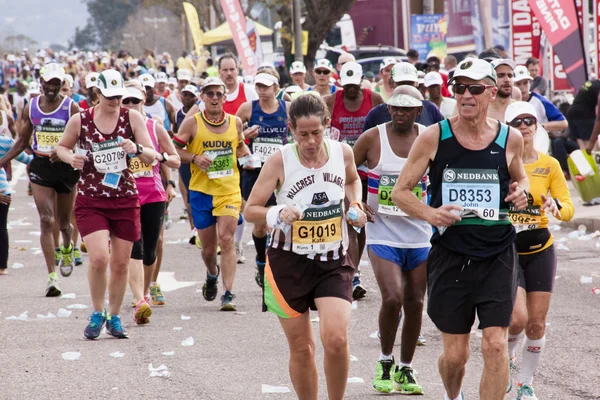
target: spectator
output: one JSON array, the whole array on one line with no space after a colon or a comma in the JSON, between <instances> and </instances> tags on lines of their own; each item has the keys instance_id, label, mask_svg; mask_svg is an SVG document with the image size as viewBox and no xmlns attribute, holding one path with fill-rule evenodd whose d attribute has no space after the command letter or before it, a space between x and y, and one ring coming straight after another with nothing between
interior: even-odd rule
<instances>
[{"instance_id":1,"label":"spectator","mask_svg":"<svg viewBox=\"0 0 600 400\"><path fill-rule=\"evenodd\" d=\"M409 49L407 53L408 62L414 65L418 63L419 63L419 54L417 50L413 49Z\"/></svg>"},{"instance_id":2,"label":"spectator","mask_svg":"<svg viewBox=\"0 0 600 400\"><path fill-rule=\"evenodd\" d=\"M206 61L207 68L206 69L206 73L208 77L218 77L218 70L214 65L212 58L208 58ZM206 77L202 78L205 79L206 79Z\"/></svg>"},{"instance_id":3,"label":"spectator","mask_svg":"<svg viewBox=\"0 0 600 400\"><path fill-rule=\"evenodd\" d=\"M530 74L533 79L530 90L542 95L546 94L548 87L548 82L543 76L539 75L540 69L540 63L537 58L531 57L526 62L526 66Z\"/></svg>"},{"instance_id":4,"label":"spectator","mask_svg":"<svg viewBox=\"0 0 600 400\"><path fill-rule=\"evenodd\" d=\"M551 140L551 144L552 154L559 162L564 175L567 180L570 178L567 161L569 154L579 148L579 144L577 143L576 138L572 138L568 128L561 132L549 132L549 136ZM570 105L566 100L558 105L558 109L563 115L567 115L570 107Z\"/></svg>"},{"instance_id":5,"label":"spectator","mask_svg":"<svg viewBox=\"0 0 600 400\"><path fill-rule=\"evenodd\" d=\"M444 58L444 69L448 76L448 78L451 78L457 65L457 61L456 57L452 55L449 55Z\"/></svg>"}]
</instances>

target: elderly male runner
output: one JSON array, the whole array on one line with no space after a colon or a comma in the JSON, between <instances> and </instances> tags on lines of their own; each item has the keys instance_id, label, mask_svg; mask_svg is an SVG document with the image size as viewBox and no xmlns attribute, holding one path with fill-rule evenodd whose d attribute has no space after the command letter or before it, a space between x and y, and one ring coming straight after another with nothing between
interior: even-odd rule
<instances>
[{"instance_id":1,"label":"elderly male runner","mask_svg":"<svg viewBox=\"0 0 600 400\"><path fill-rule=\"evenodd\" d=\"M529 185L522 162L523 140L518 131L487 117L489 103L496 97L496 72L491 64L483 60L468 59L459 64L451 81L456 95L458 115L429 128L416 138L409 154L407 164L412 167L403 169L392 193L393 202L409 216L429 222L434 228L432 246L427 263L428 283L428 314L442 333L444 349L438 364L446 392L446 399L457 400L465 399L461 389L469 356L470 334L476 312L483 332L482 349L484 363L479 398L484 400L503 399L508 382L507 336L517 288L517 254L514 247L515 231L508 217L509 202L517 209L523 209L527 204L527 192ZM428 169L431 182L431 206L426 205L414 195L413 190Z\"/></svg>"}]
</instances>

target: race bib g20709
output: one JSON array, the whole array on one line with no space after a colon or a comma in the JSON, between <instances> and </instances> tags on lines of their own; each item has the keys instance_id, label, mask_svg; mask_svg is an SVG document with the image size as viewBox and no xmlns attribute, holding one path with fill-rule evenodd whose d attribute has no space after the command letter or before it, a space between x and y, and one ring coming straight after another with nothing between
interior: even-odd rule
<instances>
[{"instance_id":1,"label":"race bib g20709","mask_svg":"<svg viewBox=\"0 0 600 400\"><path fill-rule=\"evenodd\" d=\"M500 212L499 208L500 202L500 183L498 171L491 169L478 170L474 169L458 169L446 168L443 173L442 188L442 204L457 204L463 206L462 218L477 217L486 220L498 221Z\"/></svg>"},{"instance_id":2,"label":"race bib g20709","mask_svg":"<svg viewBox=\"0 0 600 400\"><path fill-rule=\"evenodd\" d=\"M342 240L342 205L339 203L331 206L309 208L304 211L303 218L293 223L292 228L292 251L297 254L324 253L337 249L340 245Z\"/></svg>"},{"instance_id":3,"label":"race bib g20709","mask_svg":"<svg viewBox=\"0 0 600 400\"><path fill-rule=\"evenodd\" d=\"M127 156L125 151L120 147L117 139L113 139L92 143L92 155L95 167L98 172L105 173L121 172L127 168Z\"/></svg>"}]
</instances>

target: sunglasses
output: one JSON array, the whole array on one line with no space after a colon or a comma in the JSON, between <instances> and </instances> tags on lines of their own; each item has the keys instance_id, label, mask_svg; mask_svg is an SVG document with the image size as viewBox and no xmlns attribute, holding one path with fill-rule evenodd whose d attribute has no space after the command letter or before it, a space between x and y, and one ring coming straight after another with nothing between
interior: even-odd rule
<instances>
[{"instance_id":1,"label":"sunglasses","mask_svg":"<svg viewBox=\"0 0 600 400\"><path fill-rule=\"evenodd\" d=\"M126 105L131 104L137 105L141 103L142 101L142 100L134 98L125 98L127 99L123 99L122 104Z\"/></svg>"},{"instance_id":2,"label":"sunglasses","mask_svg":"<svg viewBox=\"0 0 600 400\"><path fill-rule=\"evenodd\" d=\"M494 86L489 85L473 84L469 85L461 84L454 84L453 87L454 92L461 95L464 94L467 89L468 89L469 93L473 95L479 95L483 93L486 89L496 87Z\"/></svg>"},{"instance_id":3,"label":"sunglasses","mask_svg":"<svg viewBox=\"0 0 600 400\"><path fill-rule=\"evenodd\" d=\"M532 117L526 117L522 118L515 118L508 124L512 127L516 128L520 127L524 121L525 125L529 127L535 125L537 122L536 118Z\"/></svg>"},{"instance_id":4,"label":"sunglasses","mask_svg":"<svg viewBox=\"0 0 600 400\"><path fill-rule=\"evenodd\" d=\"M220 92L209 91L207 92L202 93L209 98L214 98L221 99L224 95L224 93Z\"/></svg>"},{"instance_id":5,"label":"sunglasses","mask_svg":"<svg viewBox=\"0 0 600 400\"><path fill-rule=\"evenodd\" d=\"M110 101L115 100L120 100L124 97L119 95L115 96L112 96L108 97L102 94L102 95L105 99Z\"/></svg>"},{"instance_id":6,"label":"sunglasses","mask_svg":"<svg viewBox=\"0 0 600 400\"><path fill-rule=\"evenodd\" d=\"M330 74L330 71L326 69L317 69L319 70L314 70L315 73L319 75L326 75Z\"/></svg>"}]
</instances>

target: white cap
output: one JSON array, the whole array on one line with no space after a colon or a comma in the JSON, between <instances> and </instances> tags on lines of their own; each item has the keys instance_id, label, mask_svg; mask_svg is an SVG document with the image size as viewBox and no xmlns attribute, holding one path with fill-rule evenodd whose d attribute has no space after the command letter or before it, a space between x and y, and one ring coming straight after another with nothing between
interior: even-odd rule
<instances>
[{"instance_id":1,"label":"white cap","mask_svg":"<svg viewBox=\"0 0 600 400\"><path fill-rule=\"evenodd\" d=\"M151 75L156 77L156 72L154 68L148 68L147 73L151 74Z\"/></svg>"},{"instance_id":2,"label":"white cap","mask_svg":"<svg viewBox=\"0 0 600 400\"><path fill-rule=\"evenodd\" d=\"M521 65L514 67L514 81L515 83L525 79L532 81L533 81L533 79L530 74L528 70L525 66Z\"/></svg>"},{"instance_id":3,"label":"white cap","mask_svg":"<svg viewBox=\"0 0 600 400\"><path fill-rule=\"evenodd\" d=\"M395 58L391 57L385 57L380 64L380 71L389 66L390 65L394 65L398 62Z\"/></svg>"},{"instance_id":4,"label":"white cap","mask_svg":"<svg viewBox=\"0 0 600 400\"><path fill-rule=\"evenodd\" d=\"M465 59L458 64L453 76L447 84L452 85L457 78L462 77L469 78L473 80L478 81L488 78L492 79L495 84L497 80L496 73L494 67L489 62L482 59Z\"/></svg>"},{"instance_id":5,"label":"white cap","mask_svg":"<svg viewBox=\"0 0 600 400\"><path fill-rule=\"evenodd\" d=\"M138 88L131 86L126 88L125 89L125 93L123 97L124 99L127 98L133 98L137 99L142 100L144 99L144 95Z\"/></svg>"},{"instance_id":6,"label":"white cap","mask_svg":"<svg viewBox=\"0 0 600 400\"><path fill-rule=\"evenodd\" d=\"M246 75L242 78L244 78L244 83L247 84L253 84L254 82L254 77L251 75Z\"/></svg>"},{"instance_id":7,"label":"white cap","mask_svg":"<svg viewBox=\"0 0 600 400\"><path fill-rule=\"evenodd\" d=\"M422 107L422 101L410 95L406 94L396 94L389 98L386 104L389 105L399 107Z\"/></svg>"},{"instance_id":8,"label":"white cap","mask_svg":"<svg viewBox=\"0 0 600 400\"><path fill-rule=\"evenodd\" d=\"M518 101L519 102L514 102L510 104L507 108L505 112L505 120L508 124L510 122L520 115L524 114L528 114L538 119L537 114L534 106L530 102Z\"/></svg>"},{"instance_id":9,"label":"white cap","mask_svg":"<svg viewBox=\"0 0 600 400\"><path fill-rule=\"evenodd\" d=\"M433 71L428 73L424 76L424 83L425 87L429 87L435 85L441 85L443 84L443 80L441 76L442 75L437 72Z\"/></svg>"},{"instance_id":10,"label":"white cap","mask_svg":"<svg viewBox=\"0 0 600 400\"><path fill-rule=\"evenodd\" d=\"M177 74L177 80L191 81L192 75L191 71L187 69L178 69Z\"/></svg>"},{"instance_id":11,"label":"white cap","mask_svg":"<svg viewBox=\"0 0 600 400\"><path fill-rule=\"evenodd\" d=\"M40 94L40 86L38 82L37 81L33 81L29 83L28 88L28 93L31 94Z\"/></svg>"},{"instance_id":12,"label":"white cap","mask_svg":"<svg viewBox=\"0 0 600 400\"><path fill-rule=\"evenodd\" d=\"M259 83L264 85L269 86L269 87L279 83L278 79L274 76L270 74L264 73L258 73L254 79L254 84L258 84Z\"/></svg>"},{"instance_id":13,"label":"white cap","mask_svg":"<svg viewBox=\"0 0 600 400\"><path fill-rule=\"evenodd\" d=\"M177 79L174 77L169 77L168 80L168 84L178 85L177 84Z\"/></svg>"},{"instance_id":14,"label":"white cap","mask_svg":"<svg viewBox=\"0 0 600 400\"><path fill-rule=\"evenodd\" d=\"M514 70L516 66L516 63L511 59L496 59L491 61L492 66L495 68L499 67L501 65L506 65L510 67L510 68Z\"/></svg>"},{"instance_id":15,"label":"white cap","mask_svg":"<svg viewBox=\"0 0 600 400\"><path fill-rule=\"evenodd\" d=\"M335 70L334 69L330 61L326 59L319 59L315 64L313 70L320 69L318 68L330 70L329 71L331 72Z\"/></svg>"},{"instance_id":16,"label":"white cap","mask_svg":"<svg viewBox=\"0 0 600 400\"><path fill-rule=\"evenodd\" d=\"M98 87L97 86L97 82L99 75L100 74L95 72L91 72L87 74L85 78L85 84L86 88Z\"/></svg>"},{"instance_id":17,"label":"white cap","mask_svg":"<svg viewBox=\"0 0 600 400\"><path fill-rule=\"evenodd\" d=\"M106 57L102 58L101 63L107 65L109 65L110 64L110 60Z\"/></svg>"},{"instance_id":18,"label":"white cap","mask_svg":"<svg viewBox=\"0 0 600 400\"><path fill-rule=\"evenodd\" d=\"M416 68L414 65L407 62L401 62L395 64L392 70L392 74L391 75L394 82L401 82L405 81L418 82L418 73Z\"/></svg>"},{"instance_id":19,"label":"white cap","mask_svg":"<svg viewBox=\"0 0 600 400\"><path fill-rule=\"evenodd\" d=\"M195 97L197 97L199 96L199 92L196 86L194 85L187 85L182 89L181 93L186 92L192 93Z\"/></svg>"},{"instance_id":20,"label":"white cap","mask_svg":"<svg viewBox=\"0 0 600 400\"><path fill-rule=\"evenodd\" d=\"M352 61L344 63L342 67L340 73L340 81L342 86L350 85L351 84L356 85L360 85L362 82L362 77L363 73L362 66L355 62Z\"/></svg>"},{"instance_id":21,"label":"white cap","mask_svg":"<svg viewBox=\"0 0 600 400\"><path fill-rule=\"evenodd\" d=\"M120 96L124 96L126 92L124 85L123 79L120 73L113 69L108 69L99 74L97 81L97 86L100 90L103 96L107 97Z\"/></svg>"},{"instance_id":22,"label":"white cap","mask_svg":"<svg viewBox=\"0 0 600 400\"><path fill-rule=\"evenodd\" d=\"M159 72L156 76L156 82L159 83L166 83L168 82L168 78L167 74L163 72Z\"/></svg>"},{"instance_id":23,"label":"white cap","mask_svg":"<svg viewBox=\"0 0 600 400\"><path fill-rule=\"evenodd\" d=\"M73 77L69 74L65 74L64 77L64 81L68 82L70 88L73 88L74 84L74 82Z\"/></svg>"},{"instance_id":24,"label":"white cap","mask_svg":"<svg viewBox=\"0 0 600 400\"><path fill-rule=\"evenodd\" d=\"M62 83L64 80L65 70L60 64L56 63L48 63L42 68L41 72L41 76L44 81L48 82L53 79L59 79Z\"/></svg>"},{"instance_id":25,"label":"white cap","mask_svg":"<svg viewBox=\"0 0 600 400\"><path fill-rule=\"evenodd\" d=\"M150 87L154 88L156 82L153 76L149 74L146 73L139 76L138 78L142 84L143 87Z\"/></svg>"},{"instance_id":26,"label":"white cap","mask_svg":"<svg viewBox=\"0 0 600 400\"><path fill-rule=\"evenodd\" d=\"M417 71L418 79L418 83L419 85L423 84L424 86L424 81L425 73L426 72L418 70L420 71Z\"/></svg>"},{"instance_id":27,"label":"white cap","mask_svg":"<svg viewBox=\"0 0 600 400\"><path fill-rule=\"evenodd\" d=\"M290 85L284 89L285 93L291 94L301 92L304 90L302 88L296 85Z\"/></svg>"},{"instance_id":28,"label":"white cap","mask_svg":"<svg viewBox=\"0 0 600 400\"><path fill-rule=\"evenodd\" d=\"M302 73L306 73L307 70L306 69L305 65L300 61L296 61L291 64L289 71L290 74Z\"/></svg>"},{"instance_id":29,"label":"white cap","mask_svg":"<svg viewBox=\"0 0 600 400\"><path fill-rule=\"evenodd\" d=\"M222 86L226 91L226 87L225 85L221 79L217 77L208 77L204 82L201 88L201 91L204 91L207 87L212 86Z\"/></svg>"}]
</instances>

